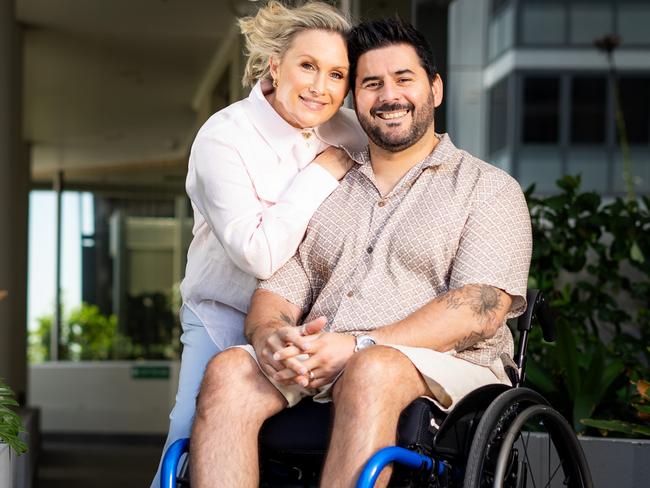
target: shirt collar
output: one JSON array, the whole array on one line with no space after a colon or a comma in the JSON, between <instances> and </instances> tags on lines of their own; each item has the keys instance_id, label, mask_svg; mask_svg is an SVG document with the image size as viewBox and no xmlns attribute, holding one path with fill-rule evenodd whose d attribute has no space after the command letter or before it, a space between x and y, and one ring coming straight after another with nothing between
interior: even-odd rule
<instances>
[{"instance_id":1,"label":"shirt collar","mask_svg":"<svg viewBox=\"0 0 650 488\"><path fill-rule=\"evenodd\" d=\"M436 137L440 140L431 153L423 160L411 168L406 174L402 181L410 180L414 175L418 175L427 168L441 165L451 162L457 150L447 133L440 134L436 133ZM374 174L372 169L369 148L359 152L349 153L350 157L359 164L359 171L374 181Z\"/></svg>"},{"instance_id":2,"label":"shirt collar","mask_svg":"<svg viewBox=\"0 0 650 488\"><path fill-rule=\"evenodd\" d=\"M431 153L421 162L417 164L424 167L437 166L449 161L449 159L457 149L452 142L448 134L444 133L440 134L436 133L436 137L440 140ZM349 156L356 162L362 165L369 165L371 161L369 147L367 147L361 151L348 152Z\"/></svg>"},{"instance_id":3,"label":"shirt collar","mask_svg":"<svg viewBox=\"0 0 650 488\"><path fill-rule=\"evenodd\" d=\"M264 80L260 80L255 85L249 95L248 99L250 110L250 120L265 140L273 150L279 156L281 161L285 161L293 158L292 154L292 150L295 146L305 142L301 132L309 131L313 132L313 129L298 129L294 127L281 117L271 105L264 95L263 88Z\"/></svg>"}]
</instances>

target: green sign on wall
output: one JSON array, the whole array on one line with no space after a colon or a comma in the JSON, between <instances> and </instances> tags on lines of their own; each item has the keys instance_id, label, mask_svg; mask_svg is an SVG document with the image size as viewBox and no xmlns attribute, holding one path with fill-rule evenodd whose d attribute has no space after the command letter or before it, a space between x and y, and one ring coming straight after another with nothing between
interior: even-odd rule
<instances>
[{"instance_id":1,"label":"green sign on wall","mask_svg":"<svg viewBox=\"0 0 650 488\"><path fill-rule=\"evenodd\" d=\"M165 365L134 365L131 369L131 375L132 379L169 379L170 375L170 367Z\"/></svg>"}]
</instances>

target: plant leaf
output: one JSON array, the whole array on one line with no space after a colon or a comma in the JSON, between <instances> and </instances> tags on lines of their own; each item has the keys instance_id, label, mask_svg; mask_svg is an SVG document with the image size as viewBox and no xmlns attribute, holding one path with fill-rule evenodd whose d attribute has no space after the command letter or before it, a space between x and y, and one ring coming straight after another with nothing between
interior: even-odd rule
<instances>
[{"instance_id":1,"label":"plant leaf","mask_svg":"<svg viewBox=\"0 0 650 488\"><path fill-rule=\"evenodd\" d=\"M642 264L645 262L645 258L641 249L636 241L634 241L631 247L630 252L630 259L640 264Z\"/></svg>"},{"instance_id":2,"label":"plant leaf","mask_svg":"<svg viewBox=\"0 0 650 488\"><path fill-rule=\"evenodd\" d=\"M568 392L572 399L575 399L580 384L579 377L580 375L576 356L578 353L574 337L569 327L565 324L557 324L556 356L557 360L565 375L566 379L566 384Z\"/></svg>"},{"instance_id":3,"label":"plant leaf","mask_svg":"<svg viewBox=\"0 0 650 488\"><path fill-rule=\"evenodd\" d=\"M615 420L581 419L580 423L587 426L609 431L621 432L630 435L638 435L650 437L650 426Z\"/></svg>"},{"instance_id":4,"label":"plant leaf","mask_svg":"<svg viewBox=\"0 0 650 488\"><path fill-rule=\"evenodd\" d=\"M650 383L644 380L640 380L636 382L636 388L639 395L647 400L650 400L649 389L650 387Z\"/></svg>"},{"instance_id":5,"label":"plant leaf","mask_svg":"<svg viewBox=\"0 0 650 488\"><path fill-rule=\"evenodd\" d=\"M550 375L536 364L535 362L531 361L526 364L526 380L532 384L535 388L545 396L550 396L558 391L555 383Z\"/></svg>"}]
</instances>

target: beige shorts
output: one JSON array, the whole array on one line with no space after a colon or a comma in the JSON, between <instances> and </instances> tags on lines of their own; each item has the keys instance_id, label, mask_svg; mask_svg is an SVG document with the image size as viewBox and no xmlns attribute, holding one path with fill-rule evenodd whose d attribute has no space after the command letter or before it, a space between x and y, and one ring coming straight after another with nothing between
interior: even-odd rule
<instances>
[{"instance_id":1,"label":"beige shorts","mask_svg":"<svg viewBox=\"0 0 650 488\"><path fill-rule=\"evenodd\" d=\"M432 393L430 399L443 411L451 410L459 400L470 392L484 385L505 382L501 380L487 367L478 365L456 357L449 353L442 353L425 348L393 345L385 345L401 351L413 364L423 377ZM273 380L260 368L262 372L286 399L288 403L288 407L292 407L305 397L313 397L314 401L324 403L331 401L331 389L333 382L316 389L306 388L296 385L283 385ZM254 348L249 345L236 346L248 351L259 365Z\"/></svg>"}]
</instances>

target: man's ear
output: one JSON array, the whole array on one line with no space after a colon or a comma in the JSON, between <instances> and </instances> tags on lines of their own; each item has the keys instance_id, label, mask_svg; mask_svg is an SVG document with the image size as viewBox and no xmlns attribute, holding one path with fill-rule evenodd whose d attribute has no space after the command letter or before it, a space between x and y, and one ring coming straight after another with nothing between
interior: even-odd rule
<instances>
[{"instance_id":1,"label":"man's ear","mask_svg":"<svg viewBox=\"0 0 650 488\"><path fill-rule=\"evenodd\" d=\"M434 107L439 107L443 100L443 83L441 78L439 74L436 74L434 79L431 85L434 102Z\"/></svg>"}]
</instances>

